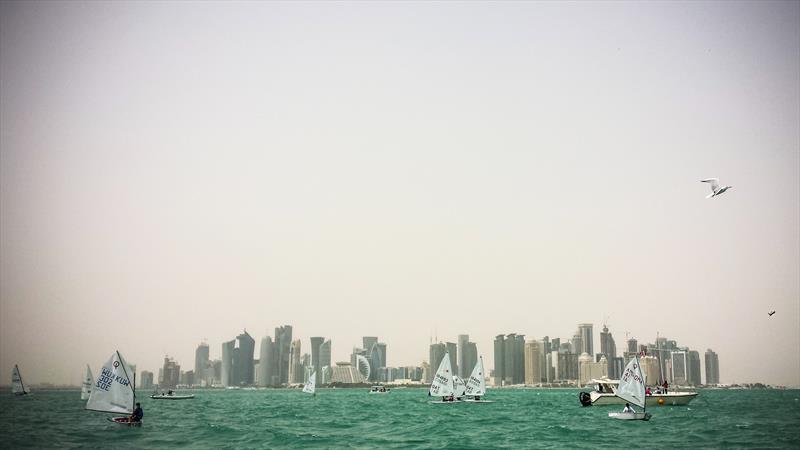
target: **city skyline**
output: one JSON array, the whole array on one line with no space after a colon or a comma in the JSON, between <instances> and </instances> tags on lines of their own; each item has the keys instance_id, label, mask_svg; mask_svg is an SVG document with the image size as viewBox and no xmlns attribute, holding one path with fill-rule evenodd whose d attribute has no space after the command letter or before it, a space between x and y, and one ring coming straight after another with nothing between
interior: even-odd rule
<instances>
[{"instance_id":1,"label":"city skyline","mask_svg":"<svg viewBox=\"0 0 800 450\"><path fill-rule=\"evenodd\" d=\"M212 354L247 329L259 353L261 339L286 323L309 355L309 336L331 339L331 362L347 361L364 336L381 337L390 365L419 365L434 338L455 344L464 333L486 359L499 333L572 340L578 323L594 323L591 346L600 348L599 329L607 322L620 350L626 331L645 345L665 335L700 353L711 347L719 356L721 381L800 386L800 3L796 2L186 2L0 2L0 375L18 363L29 381L79 384L86 364L97 365L116 349L142 369L153 371L167 354L189 369L198 343L206 338ZM236 342L226 361L226 374L249 369L251 361L236 358ZM278 347L280 380L288 375L289 339ZM735 188L707 200L709 176Z\"/></svg>"},{"instance_id":2,"label":"city skyline","mask_svg":"<svg viewBox=\"0 0 800 450\"><path fill-rule=\"evenodd\" d=\"M261 346L254 345L259 340L249 334L245 329L233 339L219 343L219 352L209 351L212 346L205 339L195 346L191 361L175 356L181 352L167 354L158 359L163 362L163 370L167 373L169 367L176 367L169 370L168 375L162 374L162 365L147 367L136 361L131 361L141 373L157 373L156 385L164 377L163 386L172 387L178 384L178 376L183 376L184 372L193 369L193 384L201 385L201 380L206 379L211 384L210 378L215 369L212 365L216 363L217 383L222 386L277 386L296 383L302 383L302 379L281 379L276 373L282 369L276 366L268 370L259 362L265 359L276 363L280 358L278 354L278 343L272 340L272 336L266 335L261 338ZM591 330L594 325L590 323L579 323L577 327L578 332L563 334L567 336L573 334L572 339L555 336L528 336L518 333L501 334L494 337L495 346L482 353L476 343L471 341L468 334L458 334L455 342L466 338L466 345L469 361L473 366L478 357L483 357L486 364L487 375L492 371L494 377L498 376L495 366L496 362L497 339L502 336L504 340L503 352L513 352L518 355L516 363L503 361L504 371L511 370L510 374L499 373L498 384L534 384L540 381L531 381L529 372L531 363L528 357L531 345L543 352L542 345L552 346L555 351L561 350L561 358L573 358L560 362L562 370L569 370L559 375L559 362L550 363L550 358L542 354L541 361L533 364L544 367L552 363L556 368L555 379L578 379L578 358L585 349L584 339L587 334L580 330ZM702 350L684 345L677 346L676 341L661 337L650 340L638 340L630 336L623 344L613 346L616 353L628 357L630 343L637 347L636 353L644 353L652 356L661 353L661 373L672 371L672 366L664 361L678 350L686 347L690 350L685 357L691 357L693 353L706 352L704 363L701 367L698 360L697 370L702 370L704 385L707 374L714 374L715 384L731 384L738 381L729 382L725 377L725 363L723 358L723 376L720 382L719 356L709 348ZM308 360L301 365L313 365L314 342L322 350L320 367L327 366L333 368L340 362L357 366L353 359L356 351L362 351L357 347L352 347L349 359L337 359L331 356L331 350L337 348L331 344L332 338L320 337L302 337L292 336L293 325L284 325L275 328L275 336L284 334L286 339L291 340L291 349L299 342L301 348L304 339L311 350L298 354L297 362ZM434 370L443 354L449 353L452 367L462 358L460 347L457 343L440 336L439 342L430 344L426 356L416 361L387 364L392 368L421 367L426 364L430 366L430 360L435 359ZM387 344L372 336L362 336L362 345L381 346L385 356ZM198 377L196 371L201 359L208 364L208 371ZM249 366L242 361L247 361L247 350L243 358L239 353L243 341L245 348L251 351ZM597 334L606 333L613 336L613 332L605 323L602 330L598 329ZM612 358L609 358L607 374L614 378ZM231 375L243 367L255 377L250 379L241 372ZM44 380L33 383L68 385L71 383L55 383L51 380ZM380 382L373 367L373 374L366 381ZM224 363L226 351L230 360L230 367L225 370ZM553 381L542 371L541 383ZM706 367L709 362L709 352L711 352L714 366ZM591 357L605 355L598 348ZM318 370L317 382L322 384L322 372ZM764 380L746 380L737 382L756 383ZM434 355L433 350L436 345L441 345L441 349ZM268 376L269 381L264 381L264 376L267 372L275 375ZM288 363L295 360L289 359L285 370L291 370ZM568 365L574 365L573 369L564 369ZM580 348L581 352L575 353L575 348ZM367 358L368 364L372 364L372 360ZM432 376L432 372L427 372L427 376ZM263 345L268 342L268 349ZM386 366L385 362L381 362L382 366ZM664 347L657 351L658 346ZM687 380L690 373L686 372ZM478 353L472 355L472 350Z\"/></svg>"}]
</instances>

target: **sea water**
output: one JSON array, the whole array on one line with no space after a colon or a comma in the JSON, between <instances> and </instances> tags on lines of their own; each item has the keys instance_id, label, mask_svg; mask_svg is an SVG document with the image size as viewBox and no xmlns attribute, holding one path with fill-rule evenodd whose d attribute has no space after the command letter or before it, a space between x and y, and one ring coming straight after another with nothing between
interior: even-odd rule
<instances>
[{"instance_id":1,"label":"sea water","mask_svg":"<svg viewBox=\"0 0 800 450\"><path fill-rule=\"evenodd\" d=\"M490 389L486 398L497 403L430 404L426 389L393 389L390 394L368 394L366 389L318 389L316 397L291 389L243 390L193 390L196 398L189 400L152 400L143 391L138 398L145 413L142 427L119 426L106 420L111 415L85 410L78 391L35 391L33 395L15 398L10 392L0 393L0 447L5 448L302 448L458 448L468 449L505 448L800 448L800 390L699 390L700 395L687 406L667 406L648 408L654 417L649 421L624 421L607 418L608 412L621 410L621 406L581 407L576 389Z\"/></svg>"}]
</instances>

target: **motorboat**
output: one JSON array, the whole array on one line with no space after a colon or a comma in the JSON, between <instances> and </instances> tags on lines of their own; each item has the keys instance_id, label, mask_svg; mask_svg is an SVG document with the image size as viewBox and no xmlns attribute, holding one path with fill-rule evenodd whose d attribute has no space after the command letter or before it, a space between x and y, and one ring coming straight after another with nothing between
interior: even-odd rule
<instances>
[{"instance_id":1,"label":"motorboat","mask_svg":"<svg viewBox=\"0 0 800 450\"><path fill-rule=\"evenodd\" d=\"M580 402L585 406L624 405L626 401L616 395L619 385L619 380L614 380L605 378L591 380L591 384L595 386L591 392L581 392L579 395ZM669 391L665 394L659 390L651 391L646 396L646 406L670 406L687 405L699 394L697 392L685 391Z\"/></svg>"},{"instance_id":2,"label":"motorboat","mask_svg":"<svg viewBox=\"0 0 800 450\"><path fill-rule=\"evenodd\" d=\"M153 394L149 397L152 399L174 400L178 400L193 399L195 394L181 395L176 395L173 391L169 391L165 395L164 393L158 394Z\"/></svg>"},{"instance_id":3,"label":"motorboat","mask_svg":"<svg viewBox=\"0 0 800 450\"><path fill-rule=\"evenodd\" d=\"M391 392L391 389L384 387L386 386L379 385L375 385L370 388L369 393L372 394L387 394Z\"/></svg>"}]
</instances>

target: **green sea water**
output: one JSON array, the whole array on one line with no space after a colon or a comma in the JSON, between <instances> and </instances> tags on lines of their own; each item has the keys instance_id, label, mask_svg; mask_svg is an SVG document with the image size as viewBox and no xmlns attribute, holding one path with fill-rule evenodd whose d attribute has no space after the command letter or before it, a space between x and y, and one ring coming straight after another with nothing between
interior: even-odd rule
<instances>
[{"instance_id":1,"label":"green sea water","mask_svg":"<svg viewBox=\"0 0 800 450\"><path fill-rule=\"evenodd\" d=\"M9 393L0 394L0 445L4 448L402 448L458 448L471 449L504 448L800 448L800 390L705 390L688 406L650 407L653 417L649 422L608 419L607 413L620 407L581 407L577 390L519 389L490 390L486 398L496 400L496 404L430 404L426 389L396 389L388 395L369 395L365 389L318 389L316 398L295 390L261 390L257 391L195 390L196 399L180 401L153 400L144 395L139 398L145 413L142 427L119 426L106 420L109 415L85 410L78 391L36 391L33 395L17 398Z\"/></svg>"}]
</instances>

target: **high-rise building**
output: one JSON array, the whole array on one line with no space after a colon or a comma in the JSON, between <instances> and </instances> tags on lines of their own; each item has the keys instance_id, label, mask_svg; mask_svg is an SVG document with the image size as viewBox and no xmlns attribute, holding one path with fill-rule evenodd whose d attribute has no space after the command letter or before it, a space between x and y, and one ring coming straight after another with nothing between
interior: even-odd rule
<instances>
[{"instance_id":1,"label":"high-rise building","mask_svg":"<svg viewBox=\"0 0 800 450\"><path fill-rule=\"evenodd\" d=\"M494 344L494 384L498 386L503 385L505 377L505 335L500 334L495 337Z\"/></svg>"},{"instance_id":2,"label":"high-rise building","mask_svg":"<svg viewBox=\"0 0 800 450\"><path fill-rule=\"evenodd\" d=\"M259 379L259 386L265 387L268 386L274 386L278 384L277 371L275 365L276 358L275 355L275 346L270 336L266 336L261 339L260 348Z\"/></svg>"},{"instance_id":3,"label":"high-rise building","mask_svg":"<svg viewBox=\"0 0 800 450\"><path fill-rule=\"evenodd\" d=\"M234 385L243 386L249 386L253 384L254 376L254 358L255 340L245 331L237 337L238 345L238 351L234 356L234 363L236 367L234 372L236 376Z\"/></svg>"},{"instance_id":4,"label":"high-rise building","mask_svg":"<svg viewBox=\"0 0 800 450\"><path fill-rule=\"evenodd\" d=\"M458 355L457 362L459 369L456 374L463 379L469 376L469 372L465 374L466 371L472 369L471 365L467 370L464 359L465 353L465 348L469 340L469 335L463 334L457 336L458 351Z\"/></svg>"},{"instance_id":5,"label":"high-rise building","mask_svg":"<svg viewBox=\"0 0 800 450\"><path fill-rule=\"evenodd\" d=\"M495 371L494 376L496 385L501 385L523 384L525 382L524 341L524 335L512 333L505 336L499 335L495 338L494 345Z\"/></svg>"},{"instance_id":6,"label":"high-rise building","mask_svg":"<svg viewBox=\"0 0 800 450\"><path fill-rule=\"evenodd\" d=\"M581 337L582 346L581 350L579 354L582 354L583 352L587 353L591 356L595 355L594 354L593 347L593 324L588 323L578 324L578 331Z\"/></svg>"},{"instance_id":7,"label":"high-rise building","mask_svg":"<svg viewBox=\"0 0 800 450\"><path fill-rule=\"evenodd\" d=\"M290 353L292 338L292 326L288 325L275 328L275 336L274 340L275 346L275 353L274 353L276 373L274 374L278 377L277 385L288 383L289 378L288 374L289 368Z\"/></svg>"},{"instance_id":8,"label":"high-rise building","mask_svg":"<svg viewBox=\"0 0 800 450\"><path fill-rule=\"evenodd\" d=\"M319 373L325 373L326 369L329 373L332 369L331 358L332 346L331 339L328 339L320 345L319 350L320 357L319 358L319 363L322 369ZM322 381L321 377L319 381Z\"/></svg>"},{"instance_id":9,"label":"high-rise building","mask_svg":"<svg viewBox=\"0 0 800 450\"><path fill-rule=\"evenodd\" d=\"M693 350L688 352L687 364L688 380L688 384L695 386L699 386L702 384L701 377L701 369L699 352Z\"/></svg>"},{"instance_id":10,"label":"high-rise building","mask_svg":"<svg viewBox=\"0 0 800 450\"><path fill-rule=\"evenodd\" d=\"M374 346L378 343L378 337L372 336L364 336L363 338L362 336L363 349L367 351L368 355L372 350Z\"/></svg>"},{"instance_id":11,"label":"high-rise building","mask_svg":"<svg viewBox=\"0 0 800 450\"><path fill-rule=\"evenodd\" d=\"M180 382L180 365L175 361L171 358L165 356L162 370L163 382L158 386L165 388L175 388Z\"/></svg>"},{"instance_id":12,"label":"high-rise building","mask_svg":"<svg viewBox=\"0 0 800 450\"><path fill-rule=\"evenodd\" d=\"M671 351L671 365L672 383L679 385L686 385L688 381L687 360L688 360L686 351Z\"/></svg>"},{"instance_id":13,"label":"high-rise building","mask_svg":"<svg viewBox=\"0 0 800 450\"><path fill-rule=\"evenodd\" d=\"M194 384L199 385L205 384L205 377L206 369L209 364L209 346L205 343L201 343L197 348L195 353Z\"/></svg>"},{"instance_id":14,"label":"high-rise building","mask_svg":"<svg viewBox=\"0 0 800 450\"><path fill-rule=\"evenodd\" d=\"M579 355L582 353L584 347L583 342L582 336L579 329L570 341L570 347L569 352Z\"/></svg>"},{"instance_id":15,"label":"high-rise building","mask_svg":"<svg viewBox=\"0 0 800 450\"><path fill-rule=\"evenodd\" d=\"M141 385L138 387L141 389L148 390L154 387L153 382L154 384L154 376L153 372L147 371L141 371Z\"/></svg>"},{"instance_id":16,"label":"high-rise building","mask_svg":"<svg viewBox=\"0 0 800 450\"><path fill-rule=\"evenodd\" d=\"M617 373L613 362L617 355L617 345L614 341L614 338L608 330L608 328L604 323L603 329L600 333L600 353L602 353L606 356L608 363L608 377L616 379L623 373Z\"/></svg>"},{"instance_id":17,"label":"high-rise building","mask_svg":"<svg viewBox=\"0 0 800 450\"><path fill-rule=\"evenodd\" d=\"M459 369L458 365L457 350L457 343L447 342L445 344L448 352L451 364L451 369L453 374L457 374Z\"/></svg>"},{"instance_id":18,"label":"high-rise building","mask_svg":"<svg viewBox=\"0 0 800 450\"><path fill-rule=\"evenodd\" d=\"M222 349L221 353L222 357L221 364L221 384L226 387L236 385L233 384L235 368L234 363L234 355L236 350L235 345L235 340L233 340L222 343Z\"/></svg>"},{"instance_id":19,"label":"high-rise building","mask_svg":"<svg viewBox=\"0 0 800 450\"><path fill-rule=\"evenodd\" d=\"M292 341L290 351L288 378L288 383L303 383L303 368L301 360L301 342L299 339Z\"/></svg>"},{"instance_id":20,"label":"high-rise building","mask_svg":"<svg viewBox=\"0 0 800 450\"><path fill-rule=\"evenodd\" d=\"M719 364L718 355L711 349L707 349L705 356L705 365L706 385L715 385L720 383L719 370Z\"/></svg>"},{"instance_id":21,"label":"high-rise building","mask_svg":"<svg viewBox=\"0 0 800 450\"><path fill-rule=\"evenodd\" d=\"M461 370L466 376L461 378L469 377L471 374L478 361L478 356L477 347L474 342L467 342L464 348L464 354L463 363L466 366Z\"/></svg>"},{"instance_id":22,"label":"high-rise building","mask_svg":"<svg viewBox=\"0 0 800 450\"><path fill-rule=\"evenodd\" d=\"M636 339L632 338L627 340L627 352L632 353L637 353L638 351L638 343Z\"/></svg>"},{"instance_id":23,"label":"high-rise building","mask_svg":"<svg viewBox=\"0 0 800 450\"><path fill-rule=\"evenodd\" d=\"M544 364L545 360L544 347L543 343L535 340L530 340L524 344L525 378L525 385L532 385L540 383L547 378L543 375Z\"/></svg>"},{"instance_id":24,"label":"high-rise building","mask_svg":"<svg viewBox=\"0 0 800 450\"><path fill-rule=\"evenodd\" d=\"M438 369L441 362L443 358L447 352L447 346L443 343L438 343L434 344L431 344L429 350L429 355L430 367L427 373L425 378L425 382L431 383L435 374Z\"/></svg>"},{"instance_id":25,"label":"high-rise building","mask_svg":"<svg viewBox=\"0 0 800 450\"><path fill-rule=\"evenodd\" d=\"M322 348L322 343L325 342L325 337L316 336L311 338L311 367L318 372L322 367L319 363L319 352L321 346Z\"/></svg>"}]
</instances>

